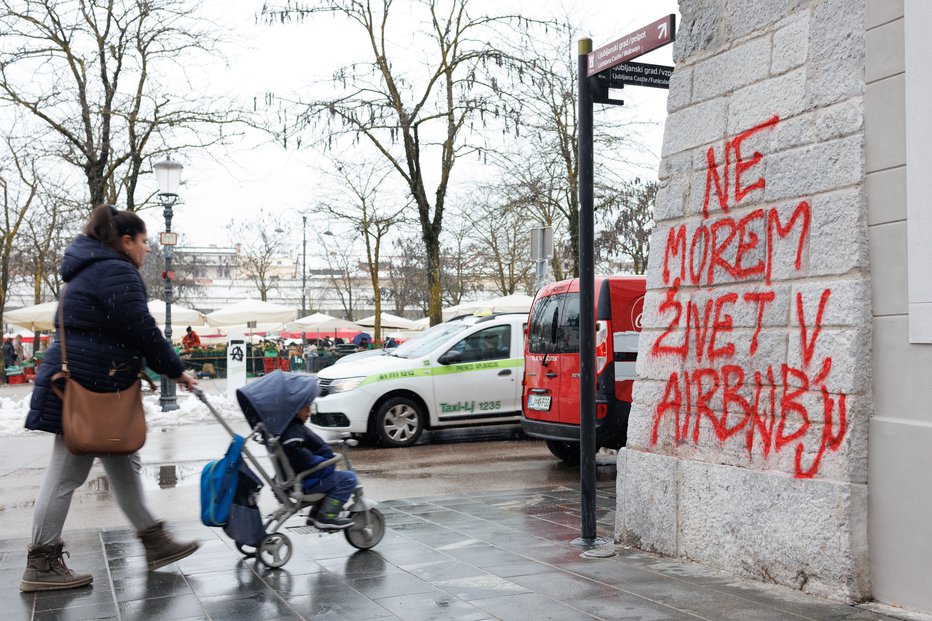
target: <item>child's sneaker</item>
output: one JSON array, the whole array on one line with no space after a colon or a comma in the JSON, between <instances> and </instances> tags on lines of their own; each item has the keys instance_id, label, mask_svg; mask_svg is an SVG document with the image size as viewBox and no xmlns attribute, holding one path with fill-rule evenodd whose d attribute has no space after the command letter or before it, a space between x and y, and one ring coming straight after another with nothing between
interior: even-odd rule
<instances>
[{"instance_id":1,"label":"child's sneaker","mask_svg":"<svg viewBox=\"0 0 932 621\"><path fill-rule=\"evenodd\" d=\"M308 516L308 521L318 528L324 530L342 530L348 528L353 525L354 520L347 517L342 517L338 514L324 513L320 513Z\"/></svg>"}]
</instances>

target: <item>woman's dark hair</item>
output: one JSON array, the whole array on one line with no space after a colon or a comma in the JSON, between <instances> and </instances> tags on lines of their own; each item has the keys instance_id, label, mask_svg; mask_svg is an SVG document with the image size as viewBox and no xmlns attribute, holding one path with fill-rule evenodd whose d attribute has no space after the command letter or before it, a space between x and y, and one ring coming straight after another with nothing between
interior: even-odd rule
<instances>
[{"instance_id":1,"label":"woman's dark hair","mask_svg":"<svg viewBox=\"0 0 932 621\"><path fill-rule=\"evenodd\" d=\"M121 241L122 235L128 235L133 238L142 233L146 233L146 227L143 221L136 213L126 210L120 210L110 205L102 204L94 208L89 219L84 228L84 234L122 253L123 247Z\"/></svg>"}]
</instances>

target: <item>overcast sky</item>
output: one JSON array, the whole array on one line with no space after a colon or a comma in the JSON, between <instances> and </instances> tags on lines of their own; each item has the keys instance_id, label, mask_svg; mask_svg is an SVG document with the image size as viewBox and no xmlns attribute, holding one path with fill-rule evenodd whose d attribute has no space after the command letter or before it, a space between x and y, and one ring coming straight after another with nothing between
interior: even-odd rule
<instances>
[{"instance_id":1,"label":"overcast sky","mask_svg":"<svg viewBox=\"0 0 932 621\"><path fill-rule=\"evenodd\" d=\"M232 218L248 218L262 209L299 222L295 213L310 206L321 181L314 172L321 164L321 154L312 149L286 150L275 144L264 143L259 135L249 135L220 153L217 163L205 157L180 159L185 166L182 192L183 203L176 208L172 228L180 233L183 245L227 244L229 237L223 226ZM204 14L229 40L226 64L217 63L204 77L211 92L230 95L246 102L267 92L285 93L333 73L352 53L352 31L339 19L323 16L311 24L266 26L256 24L255 16L262 3L249 1L207 0ZM677 10L676 0L577 0L569 3L556 0L498 0L488 3L498 11L511 11L542 18L570 15L593 40L593 47L598 47ZM648 145L659 161L662 122L665 116L666 90L629 87L625 92L623 114L657 123L657 130L647 133ZM670 45L637 60L659 64L672 64ZM159 209L145 215L153 232L164 229ZM300 227L293 227L290 238L300 244ZM471 173L466 167L455 169L461 181ZM394 7L405 7L405 0L396 0Z\"/></svg>"}]
</instances>

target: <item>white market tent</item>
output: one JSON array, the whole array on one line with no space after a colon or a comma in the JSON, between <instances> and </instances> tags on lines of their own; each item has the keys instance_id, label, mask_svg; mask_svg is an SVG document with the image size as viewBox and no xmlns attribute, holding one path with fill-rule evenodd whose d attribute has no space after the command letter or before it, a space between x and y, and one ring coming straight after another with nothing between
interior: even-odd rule
<instances>
[{"instance_id":1,"label":"white market tent","mask_svg":"<svg viewBox=\"0 0 932 621\"><path fill-rule=\"evenodd\" d=\"M309 332L324 332L342 330L353 330L361 332L365 331L362 325L343 319L335 317L322 313L315 313L299 319L290 323L288 328L292 328L296 331Z\"/></svg>"},{"instance_id":2,"label":"white market tent","mask_svg":"<svg viewBox=\"0 0 932 621\"><path fill-rule=\"evenodd\" d=\"M54 321L58 305L58 301L54 301L5 312L3 316L6 322L12 324L34 331L41 330L54 330Z\"/></svg>"},{"instance_id":3,"label":"white market tent","mask_svg":"<svg viewBox=\"0 0 932 621\"><path fill-rule=\"evenodd\" d=\"M260 327L271 325L281 327L281 325L294 320L297 314L294 308L257 300L248 299L219 309L207 315L207 321L209 325L222 328L233 327L244 327L250 322L257 322L257 327L250 329L254 332L268 332Z\"/></svg>"},{"instance_id":4,"label":"white market tent","mask_svg":"<svg viewBox=\"0 0 932 621\"><path fill-rule=\"evenodd\" d=\"M382 330L389 329L412 330L417 329L413 326L415 322L395 315L384 312L380 314L380 326ZM375 315L372 315L356 322L359 326L374 327L375 323Z\"/></svg>"},{"instance_id":5,"label":"white market tent","mask_svg":"<svg viewBox=\"0 0 932 621\"><path fill-rule=\"evenodd\" d=\"M442 315L444 322L457 316L470 314L480 311L488 311L494 313L528 313L533 302L533 297L522 294L513 294L506 296L502 296L485 300L480 300L472 302L466 302L442 310Z\"/></svg>"},{"instance_id":6,"label":"white market tent","mask_svg":"<svg viewBox=\"0 0 932 621\"><path fill-rule=\"evenodd\" d=\"M177 305L172 303L171 308L172 327L174 331L179 324L183 329L190 324L196 330L198 326L203 326L207 324L205 315L197 310ZM166 312L165 303L163 300L153 299L148 302L149 313L155 318L157 324L164 325Z\"/></svg>"},{"instance_id":7,"label":"white market tent","mask_svg":"<svg viewBox=\"0 0 932 621\"><path fill-rule=\"evenodd\" d=\"M430 317L426 317L414 321L414 326L409 330L417 331L421 331L425 330L430 327Z\"/></svg>"}]
</instances>

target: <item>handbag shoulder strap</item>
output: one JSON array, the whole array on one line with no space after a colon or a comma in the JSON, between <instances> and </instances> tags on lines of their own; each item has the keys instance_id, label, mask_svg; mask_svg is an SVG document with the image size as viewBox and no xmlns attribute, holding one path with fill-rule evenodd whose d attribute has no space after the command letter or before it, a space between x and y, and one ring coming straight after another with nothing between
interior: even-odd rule
<instances>
[{"instance_id":1,"label":"handbag shoulder strap","mask_svg":"<svg viewBox=\"0 0 932 621\"><path fill-rule=\"evenodd\" d=\"M66 378L70 378L70 373L68 368L64 320L63 306L65 294L66 285L64 285L60 291L58 309L58 329L60 334L61 346L61 375Z\"/></svg>"}]
</instances>

